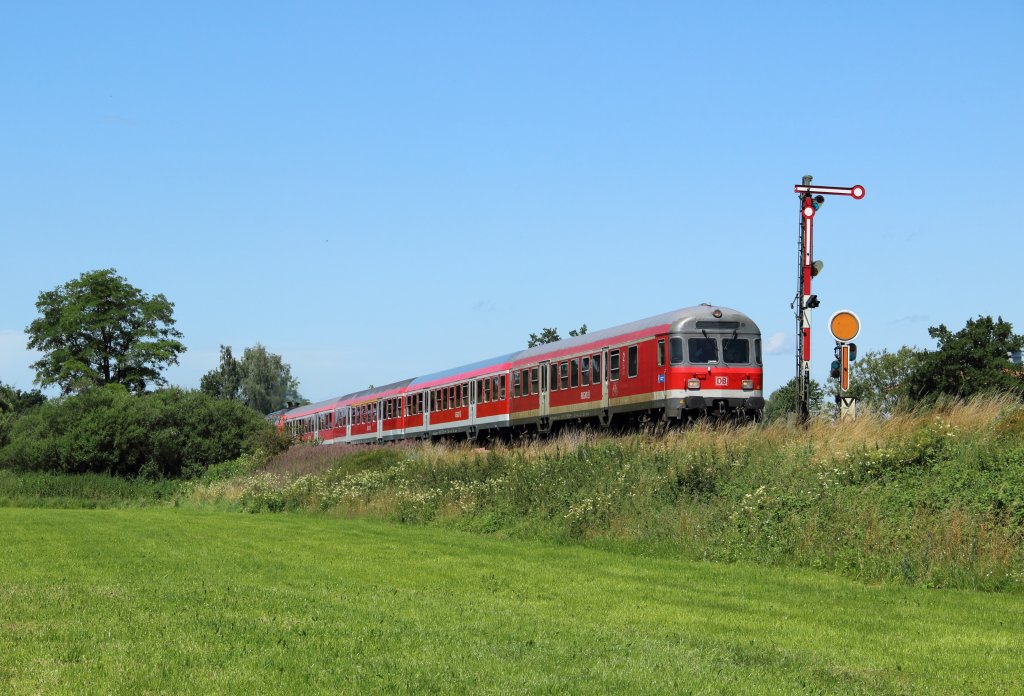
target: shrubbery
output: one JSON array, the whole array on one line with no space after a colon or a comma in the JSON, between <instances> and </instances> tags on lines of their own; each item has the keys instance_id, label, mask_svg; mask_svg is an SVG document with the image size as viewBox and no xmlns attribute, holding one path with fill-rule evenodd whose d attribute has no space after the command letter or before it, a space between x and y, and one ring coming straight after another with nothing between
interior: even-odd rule
<instances>
[{"instance_id":1,"label":"shrubbery","mask_svg":"<svg viewBox=\"0 0 1024 696\"><path fill-rule=\"evenodd\" d=\"M191 478L201 474L211 465L233 459L257 446L272 447L280 444L273 428L260 414L236 401L218 400L200 392L171 389L135 396L118 384L88 390L78 395L47 402L16 418L7 430L7 442L0 450L0 468L28 471L46 471L66 473L101 473L125 477L168 478Z\"/></svg>"}]
</instances>

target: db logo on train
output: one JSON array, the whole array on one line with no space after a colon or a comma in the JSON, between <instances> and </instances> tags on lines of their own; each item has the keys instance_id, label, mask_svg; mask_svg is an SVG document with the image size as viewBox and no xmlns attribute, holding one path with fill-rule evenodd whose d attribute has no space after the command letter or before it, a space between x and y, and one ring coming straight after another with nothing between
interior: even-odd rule
<instances>
[{"instance_id":1,"label":"db logo on train","mask_svg":"<svg viewBox=\"0 0 1024 696\"><path fill-rule=\"evenodd\" d=\"M727 376L715 376L715 386L728 386L728 381L729 381Z\"/></svg>"}]
</instances>

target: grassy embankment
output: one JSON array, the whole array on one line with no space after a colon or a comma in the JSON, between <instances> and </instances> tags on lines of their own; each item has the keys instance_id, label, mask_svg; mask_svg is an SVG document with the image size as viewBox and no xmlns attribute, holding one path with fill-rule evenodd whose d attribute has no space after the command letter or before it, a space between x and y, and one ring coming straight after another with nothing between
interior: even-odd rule
<instances>
[{"instance_id":1,"label":"grassy embankment","mask_svg":"<svg viewBox=\"0 0 1024 696\"><path fill-rule=\"evenodd\" d=\"M517 543L447 530L305 515L241 515L189 509L61 510L0 508L0 690L6 693L642 693L1010 693L1024 683L1022 613L1018 595L886 586L872 587L812 571L646 557L526 541Z\"/></svg>"},{"instance_id":2,"label":"grassy embankment","mask_svg":"<svg viewBox=\"0 0 1024 696\"><path fill-rule=\"evenodd\" d=\"M1024 588L1024 409L1009 400L981 400L884 420L868 417L847 424L815 423L806 430L777 425L723 429L693 428L657 439L641 434L617 438L571 435L545 442L480 451L466 447L410 446L370 449L299 446L261 466L245 461L234 463L234 474L190 486L181 496L192 503L253 511L316 510L342 515L441 526L511 538L587 544L656 555L826 569L870 582L889 581L925 586L999 590Z\"/></svg>"},{"instance_id":3,"label":"grassy embankment","mask_svg":"<svg viewBox=\"0 0 1024 696\"><path fill-rule=\"evenodd\" d=\"M98 475L15 474L0 470L0 505L59 507L132 507L175 504L257 512L299 510L446 527L509 538L597 546L643 554L824 569L871 582L890 581L915 585L994 590L1024 589L1024 408L1006 400L987 400L949 406L933 412L904 415L885 421L868 417L837 425L818 421L806 430L777 425L724 429L693 428L657 439L641 434L617 438L571 435L544 442L482 451L469 448L422 445L377 448L297 447L269 461L251 456L213 467L194 482L127 480Z\"/></svg>"}]
</instances>

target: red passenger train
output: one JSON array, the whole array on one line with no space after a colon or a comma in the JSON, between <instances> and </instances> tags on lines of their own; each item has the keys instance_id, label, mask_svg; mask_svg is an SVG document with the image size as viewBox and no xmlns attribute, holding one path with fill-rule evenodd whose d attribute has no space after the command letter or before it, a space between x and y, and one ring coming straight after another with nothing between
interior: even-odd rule
<instances>
[{"instance_id":1,"label":"red passenger train","mask_svg":"<svg viewBox=\"0 0 1024 696\"><path fill-rule=\"evenodd\" d=\"M412 438L431 438L456 435L469 438L530 432L547 433L561 424L592 422L603 426L633 420L669 422L707 413L732 414L755 417L763 410L761 337L759 329L749 317L735 310L703 304L532 348L442 372L409 379L273 414L278 424L296 439L338 443L366 443Z\"/></svg>"}]
</instances>

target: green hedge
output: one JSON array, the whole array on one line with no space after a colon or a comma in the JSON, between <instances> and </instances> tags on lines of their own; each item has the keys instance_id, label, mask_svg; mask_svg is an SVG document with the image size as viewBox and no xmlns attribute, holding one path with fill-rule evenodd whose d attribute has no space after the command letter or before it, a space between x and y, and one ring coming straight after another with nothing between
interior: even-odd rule
<instances>
[{"instance_id":1,"label":"green hedge","mask_svg":"<svg viewBox=\"0 0 1024 696\"><path fill-rule=\"evenodd\" d=\"M7 441L0 451L0 468L22 471L46 471L66 473L101 473L125 477L168 478L190 478L202 474L210 465L236 458L256 445L273 439L273 428L261 415L237 401L219 400L200 392L169 389L139 396L131 395L120 385L109 385L74 396L48 402L15 419L6 432Z\"/></svg>"}]
</instances>

